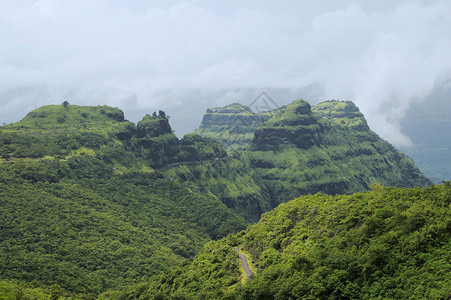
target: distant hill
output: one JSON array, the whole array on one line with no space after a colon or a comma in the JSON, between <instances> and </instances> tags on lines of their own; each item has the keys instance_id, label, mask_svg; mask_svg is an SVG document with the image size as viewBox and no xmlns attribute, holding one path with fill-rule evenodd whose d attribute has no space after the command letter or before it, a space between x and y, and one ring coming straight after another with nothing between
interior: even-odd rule
<instances>
[{"instance_id":1,"label":"distant hill","mask_svg":"<svg viewBox=\"0 0 451 300\"><path fill-rule=\"evenodd\" d=\"M361 299L444 299L450 298L451 259L450 255L451 239L451 218L450 211L451 187L450 182L426 188L405 189L373 187L373 191L345 196L331 196L319 194L301 197L281 205L272 211L263 215L260 221L241 233L207 244L191 263L184 267L155 277L148 284L122 292L123 297L158 299ZM254 274L246 280L238 255L234 249L241 246Z\"/></svg>"}]
</instances>

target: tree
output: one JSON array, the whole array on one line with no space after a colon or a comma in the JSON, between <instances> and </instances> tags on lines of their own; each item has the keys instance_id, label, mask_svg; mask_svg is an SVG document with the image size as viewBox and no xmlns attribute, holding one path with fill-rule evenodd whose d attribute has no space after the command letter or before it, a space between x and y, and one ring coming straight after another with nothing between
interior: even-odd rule
<instances>
[{"instance_id":1,"label":"tree","mask_svg":"<svg viewBox=\"0 0 451 300\"><path fill-rule=\"evenodd\" d=\"M159 110L159 116L165 118L166 116L165 112L161 110Z\"/></svg>"},{"instance_id":2,"label":"tree","mask_svg":"<svg viewBox=\"0 0 451 300\"><path fill-rule=\"evenodd\" d=\"M70 103L66 100L61 104L66 108L67 108L69 104Z\"/></svg>"}]
</instances>

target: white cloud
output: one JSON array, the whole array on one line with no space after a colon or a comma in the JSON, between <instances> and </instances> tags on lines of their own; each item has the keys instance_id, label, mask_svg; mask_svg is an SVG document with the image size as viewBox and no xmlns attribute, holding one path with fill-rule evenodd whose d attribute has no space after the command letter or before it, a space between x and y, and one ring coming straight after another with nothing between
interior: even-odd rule
<instances>
[{"instance_id":1,"label":"white cloud","mask_svg":"<svg viewBox=\"0 0 451 300\"><path fill-rule=\"evenodd\" d=\"M410 140L399 131L399 122L413 101L420 101L437 87L449 83L451 66L451 3L444 1L397 1L398 5L386 1L370 4L366 1L345 1L340 5L335 1L323 1L319 4L313 4L309 1L288 1L286 6L260 1L217 3L202 1L134 2L135 6L121 0L60 0L13 1L0 0L0 101L3 118L49 103L61 103L63 98L78 104L109 104L128 109L155 109L160 106L173 108L176 113L188 105L199 107L222 105L224 100L236 97L234 101L250 102L248 89L283 89L298 90L306 86L319 85L323 87L322 98L350 99L356 102L376 132L397 145L406 145Z\"/></svg>"}]
</instances>

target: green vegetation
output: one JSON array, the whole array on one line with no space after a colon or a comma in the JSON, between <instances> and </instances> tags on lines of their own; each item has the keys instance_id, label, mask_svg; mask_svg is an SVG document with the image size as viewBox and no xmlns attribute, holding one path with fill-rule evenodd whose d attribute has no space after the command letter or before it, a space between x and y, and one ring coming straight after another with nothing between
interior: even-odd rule
<instances>
[{"instance_id":1,"label":"green vegetation","mask_svg":"<svg viewBox=\"0 0 451 300\"><path fill-rule=\"evenodd\" d=\"M129 173L125 175L112 175L112 167L94 158L70 158L67 162L41 161L33 164L18 162L11 165L2 165L0 188L1 235L0 242L0 274L7 278L14 278L46 285L57 283L66 290L78 293L96 294L107 289L122 287L135 281L140 281L193 257L205 242L244 228L245 222L231 213L221 202L206 198L192 192L175 182L169 182L157 173Z\"/></svg>"},{"instance_id":2,"label":"green vegetation","mask_svg":"<svg viewBox=\"0 0 451 300\"><path fill-rule=\"evenodd\" d=\"M249 150L244 153L251 160L251 164L263 181L272 201L272 207L298 196L320 192L331 194L348 194L368 190L372 183L380 182L381 184L401 187L428 186L431 182L423 176L410 159L398 151L389 143L381 139L369 129L363 116L352 102L344 102L330 101L315 106L312 112L309 104L303 100L297 100L289 105L258 128Z\"/></svg>"},{"instance_id":3,"label":"green vegetation","mask_svg":"<svg viewBox=\"0 0 451 300\"><path fill-rule=\"evenodd\" d=\"M180 151L178 138L174 134L164 113L161 110L159 116L153 115L155 116L146 115L142 120L138 122L135 134L131 138L131 146L134 152L139 156L148 160L149 164L154 167L160 168L169 163L175 162L177 160L177 156Z\"/></svg>"},{"instance_id":4,"label":"green vegetation","mask_svg":"<svg viewBox=\"0 0 451 300\"><path fill-rule=\"evenodd\" d=\"M332 196L320 194L301 197L282 205L262 216L261 220L243 232L206 245L193 262L172 272L160 275L134 296L144 299L351 299L448 299L451 295L449 283L451 279L451 182L427 188L401 189L390 187L386 188L376 185L371 192ZM238 255L232 249L240 244L251 256L257 269L255 277L241 284Z\"/></svg>"},{"instance_id":5,"label":"green vegetation","mask_svg":"<svg viewBox=\"0 0 451 300\"><path fill-rule=\"evenodd\" d=\"M255 113L248 107L234 102L233 104L220 108L207 109L200 126L194 132L202 136L215 139L221 142L228 151L243 150L247 149L252 141L255 130L271 117L276 112L269 112Z\"/></svg>"},{"instance_id":6,"label":"green vegetation","mask_svg":"<svg viewBox=\"0 0 451 300\"><path fill-rule=\"evenodd\" d=\"M206 138L194 133L190 133L192 134L187 134L182 138L180 142L182 150L179 156L179 161L186 162L199 162L222 158L227 157L227 152L218 141L210 138Z\"/></svg>"},{"instance_id":7,"label":"green vegetation","mask_svg":"<svg viewBox=\"0 0 451 300\"><path fill-rule=\"evenodd\" d=\"M248 224L217 199L206 197L192 191L177 178L169 178L156 168L167 162L177 161L179 155L188 161L197 145L188 139L182 143L175 137L163 112L156 116L147 116L136 126L124 120L121 110L105 107L81 107L70 105L42 107L31 113L20 122L1 127L0 138L1 159L0 168L0 277L47 288L58 283L63 293L91 298L107 290L119 289L131 284L147 280L151 276L178 266L191 259L206 242L243 229ZM225 150L216 142L198 137L202 156L208 159L218 151L225 155ZM61 115L65 115L65 122L57 122ZM77 123L85 119L83 126Z\"/></svg>"},{"instance_id":8,"label":"green vegetation","mask_svg":"<svg viewBox=\"0 0 451 300\"><path fill-rule=\"evenodd\" d=\"M119 299L160 296L165 297L235 298L239 295L257 295L264 284L259 274L290 256L282 250L290 246L276 237L292 230L291 224L278 235L253 237L254 227L237 235L250 222L256 222L263 213L301 194L313 194L319 191L333 194L366 191L373 182L404 187L425 186L429 183L408 158L370 131L358 109L350 102L326 102L311 109L307 102L299 100L275 112L255 114L245 107L237 104L209 111L197 133L188 134L180 140L175 136L164 111L145 116L136 125L126 120L121 110L107 106L85 107L72 105L66 101L59 105L44 106L29 113L22 121L0 127L0 278L0 298L55 299L59 296L84 298ZM242 281L237 253L232 248L240 244L253 260L258 274L255 279ZM358 201L353 198L321 196L306 197L306 202L325 201ZM427 190L415 189L419 194L438 191L447 196L448 189L437 187ZM284 224L292 219L289 214L279 218ZM373 212L362 215L352 212L361 221ZM224 143L230 151L250 147L245 151L227 152ZM398 190L382 189L382 195ZM361 197L369 201L373 192ZM437 283L438 296L444 294ZM265 214L261 225L272 214ZM330 205L323 208L325 218ZM279 276L268 277L276 283ZM220 242L210 241L228 236ZM274 289L268 284L269 294Z\"/></svg>"},{"instance_id":9,"label":"green vegetation","mask_svg":"<svg viewBox=\"0 0 451 300\"><path fill-rule=\"evenodd\" d=\"M15 281L5 280L0 280L0 299L10 300L23 299L48 300L52 300L61 299L59 300L79 299L72 297L67 297L62 290L61 287L55 284L48 288L36 288L29 284L21 283Z\"/></svg>"},{"instance_id":10,"label":"green vegetation","mask_svg":"<svg viewBox=\"0 0 451 300\"><path fill-rule=\"evenodd\" d=\"M328 120L335 125L347 127L352 127L355 129L368 130L368 126L363 116L353 102L349 101L330 100L318 104L312 107L312 112L318 114L323 118Z\"/></svg>"},{"instance_id":11,"label":"green vegetation","mask_svg":"<svg viewBox=\"0 0 451 300\"><path fill-rule=\"evenodd\" d=\"M298 100L275 111L256 115L247 107L235 104L221 108L209 109L204 116L201 126L195 131L201 135L216 138L229 150L245 150L236 155L244 162L249 162L248 175L253 181L247 180L246 188L240 190L249 192L233 196L231 200L227 195L219 194L209 187L212 177L224 177L224 172L217 168L215 176L210 172L196 183L219 198L231 208L239 207L238 211L249 220L256 221L255 213L260 211L264 212L298 196L320 192L331 194L347 194L369 190L370 185L377 182L386 185L401 187L427 186L432 183L425 178L409 158L397 150L370 130L363 116L352 102L335 100L323 102L311 108L305 100ZM256 195L260 198L259 210L252 212L242 208L247 203L239 197L250 199ZM248 189L256 184L260 188L258 193L255 188ZM230 184L225 189L234 190ZM200 178L191 174L188 178ZM218 186L215 181L211 186Z\"/></svg>"},{"instance_id":12,"label":"green vegetation","mask_svg":"<svg viewBox=\"0 0 451 300\"><path fill-rule=\"evenodd\" d=\"M19 122L2 126L1 129L4 132L14 132L18 131L32 135L54 134L71 133L83 131L87 131L100 133L106 135L110 133L119 132L128 125L134 124L125 120L123 112L120 109L107 106L80 106L67 104L67 106L61 105L49 105L38 108L27 114L27 116Z\"/></svg>"},{"instance_id":13,"label":"green vegetation","mask_svg":"<svg viewBox=\"0 0 451 300\"><path fill-rule=\"evenodd\" d=\"M218 156L210 161L201 161L194 163L187 163L170 165L165 173L170 178L180 178L189 188L210 198L216 199L222 202L229 208L249 221L256 222L262 213L271 209L269 196L263 188L263 184L252 169L250 162L245 156L238 154L225 157Z\"/></svg>"}]
</instances>

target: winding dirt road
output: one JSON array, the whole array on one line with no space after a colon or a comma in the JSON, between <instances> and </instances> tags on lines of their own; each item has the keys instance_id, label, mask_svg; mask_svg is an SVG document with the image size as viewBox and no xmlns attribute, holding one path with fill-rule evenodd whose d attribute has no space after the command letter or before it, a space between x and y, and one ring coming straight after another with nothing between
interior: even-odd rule
<instances>
[{"instance_id":1,"label":"winding dirt road","mask_svg":"<svg viewBox=\"0 0 451 300\"><path fill-rule=\"evenodd\" d=\"M235 251L239 254L240 258L240 261L243 268L245 272L246 276L246 278L249 278L253 274L248 264L247 257L243 254L239 253L241 246L239 246L235 248Z\"/></svg>"}]
</instances>

